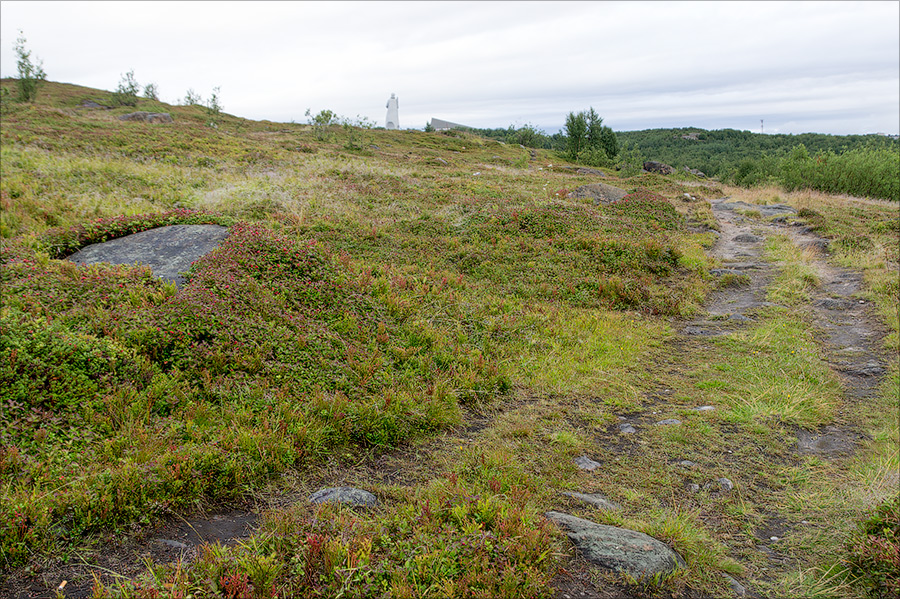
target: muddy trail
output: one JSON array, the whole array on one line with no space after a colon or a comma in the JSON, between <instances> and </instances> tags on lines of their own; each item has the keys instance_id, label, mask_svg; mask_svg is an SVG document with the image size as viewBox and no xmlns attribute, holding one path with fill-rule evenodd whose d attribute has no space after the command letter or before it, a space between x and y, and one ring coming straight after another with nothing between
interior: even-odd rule
<instances>
[{"instance_id":1,"label":"muddy trail","mask_svg":"<svg viewBox=\"0 0 900 599\"><path fill-rule=\"evenodd\" d=\"M703 316L673 324L677 334L669 342L674 352L681 344L699 345L753 324L761 310L772 305L766 299L767 290L777 273L777 266L762 257L766 239L774 235L787 235L798 247L810 247L821 282L813 291L813 300L803 308L819 337L822 357L844 381L844 409L873 395L886 369L880 355L885 330L872 314L870 305L859 297L863 280L859 273L828 264L827 243L808 228L793 221L794 210L786 206L756 206L722 199L710 201L720 228L718 240L708 252L722 264L712 275L735 282L710 293ZM442 472L440 448L449 445L477 444L483 431L496 423L496 415L468 414L462 427L442 433L421 444L354 455L336 455L327 463L293 475L291 497L274 492L258 496L255 504L216 513L198 513L187 517L173 516L165 525L107 535L84 556L78 552L12 573L0 587L0 596L21 599L60 597L89 598L95 577L109 584L145 573L147 559L155 563L191 562L204 543L236 544L250 537L259 524L262 512L305 500L309 493L320 487L361 486L364 482L414 487ZM795 455L813 454L826 459L838 459L854 452L866 433L839 421L815 431L796 430ZM557 599L631 597L629 588L592 583L591 566L573 551L553 581ZM614 452L638 452L641 427L651 426L666 404L670 390L664 388L649 395L642 409L610 427L605 438ZM791 562L770 539L790 533L786 525L776 524L755 531L760 550L767 555L774 568ZM761 597L751 586L729 578L733 596ZM499 409L513 411L529 401L526 393Z\"/></svg>"}]
</instances>

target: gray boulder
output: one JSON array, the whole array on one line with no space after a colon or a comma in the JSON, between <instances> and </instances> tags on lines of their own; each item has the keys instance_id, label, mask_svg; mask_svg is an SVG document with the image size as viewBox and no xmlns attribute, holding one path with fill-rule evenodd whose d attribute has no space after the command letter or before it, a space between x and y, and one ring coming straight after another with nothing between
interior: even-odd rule
<instances>
[{"instance_id":1,"label":"gray boulder","mask_svg":"<svg viewBox=\"0 0 900 599\"><path fill-rule=\"evenodd\" d=\"M311 503L319 504L328 502L337 503L359 507L373 507L377 505L377 499L373 494L366 491L351 487L336 487L334 488L322 488L314 493L308 498Z\"/></svg>"},{"instance_id":2,"label":"gray boulder","mask_svg":"<svg viewBox=\"0 0 900 599\"><path fill-rule=\"evenodd\" d=\"M139 111L120 116L118 120L129 121L134 121L152 123L171 123L174 121L169 113L154 113L143 111Z\"/></svg>"},{"instance_id":3,"label":"gray boulder","mask_svg":"<svg viewBox=\"0 0 900 599\"><path fill-rule=\"evenodd\" d=\"M569 193L567 197L574 199L592 199L597 203L609 204L619 201L629 193L624 190L604 183L594 183L581 186Z\"/></svg>"},{"instance_id":4,"label":"gray boulder","mask_svg":"<svg viewBox=\"0 0 900 599\"><path fill-rule=\"evenodd\" d=\"M664 575L687 565L682 557L662 542L643 533L627 529L599 524L567 514L553 511L545 513L546 517L562 529L581 554L590 562L607 570L625 573L636 579L640 579L658 574Z\"/></svg>"},{"instance_id":5,"label":"gray boulder","mask_svg":"<svg viewBox=\"0 0 900 599\"><path fill-rule=\"evenodd\" d=\"M174 282L179 287L183 285L184 280L180 273L187 271L195 260L214 249L228 234L228 228L216 225L173 225L148 230L112 240L107 242L89 245L67 258L77 264L109 263L114 265L129 264L142 264L149 266L154 275L162 279Z\"/></svg>"},{"instance_id":6,"label":"gray boulder","mask_svg":"<svg viewBox=\"0 0 900 599\"><path fill-rule=\"evenodd\" d=\"M643 169L648 172L661 174L664 175L670 175L676 173L675 169L669 165L660 162L654 161L647 161L643 163Z\"/></svg>"},{"instance_id":7,"label":"gray boulder","mask_svg":"<svg viewBox=\"0 0 900 599\"><path fill-rule=\"evenodd\" d=\"M598 169L586 167L579 167L574 171L579 174L594 175L601 177L606 177L606 174L602 171Z\"/></svg>"},{"instance_id":8,"label":"gray boulder","mask_svg":"<svg viewBox=\"0 0 900 599\"><path fill-rule=\"evenodd\" d=\"M700 178L706 178L707 176L706 174L701 171L697 169L692 169L687 166L683 166L683 170L691 174Z\"/></svg>"}]
</instances>

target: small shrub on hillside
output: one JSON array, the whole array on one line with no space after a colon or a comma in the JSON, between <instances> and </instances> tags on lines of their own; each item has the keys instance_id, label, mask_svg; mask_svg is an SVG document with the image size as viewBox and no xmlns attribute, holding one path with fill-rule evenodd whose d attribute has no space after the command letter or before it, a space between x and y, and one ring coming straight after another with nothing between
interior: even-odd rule
<instances>
[{"instance_id":1,"label":"small shrub on hillside","mask_svg":"<svg viewBox=\"0 0 900 599\"><path fill-rule=\"evenodd\" d=\"M159 94L158 87L156 83L148 83L144 88L143 94L145 98L158 101L159 99Z\"/></svg>"},{"instance_id":2,"label":"small shrub on hillside","mask_svg":"<svg viewBox=\"0 0 900 599\"><path fill-rule=\"evenodd\" d=\"M14 49L17 57L17 62L18 76L17 83L19 91L18 100L21 102L33 102L36 97L39 84L47 78L41 61L37 61L37 65L31 62L31 51L25 49L26 40L20 29Z\"/></svg>"},{"instance_id":3,"label":"small shrub on hillside","mask_svg":"<svg viewBox=\"0 0 900 599\"><path fill-rule=\"evenodd\" d=\"M137 105L139 92L141 88L135 78L133 69L122 76L117 88L111 97L112 104L116 106L129 106L133 107Z\"/></svg>"},{"instance_id":4,"label":"small shrub on hillside","mask_svg":"<svg viewBox=\"0 0 900 599\"><path fill-rule=\"evenodd\" d=\"M872 516L860 525L858 533L846 545L846 564L856 583L864 588L870 597L885 599L900 596L900 494L881 504Z\"/></svg>"}]
</instances>

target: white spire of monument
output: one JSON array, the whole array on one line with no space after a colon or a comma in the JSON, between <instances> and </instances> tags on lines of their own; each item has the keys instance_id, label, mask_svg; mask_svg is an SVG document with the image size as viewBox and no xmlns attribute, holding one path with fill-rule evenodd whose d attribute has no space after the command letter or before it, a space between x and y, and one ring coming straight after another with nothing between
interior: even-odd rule
<instances>
[{"instance_id":1,"label":"white spire of monument","mask_svg":"<svg viewBox=\"0 0 900 599\"><path fill-rule=\"evenodd\" d=\"M386 125L386 129L391 130L399 128L398 105L398 100L393 92L386 105L387 110Z\"/></svg>"}]
</instances>

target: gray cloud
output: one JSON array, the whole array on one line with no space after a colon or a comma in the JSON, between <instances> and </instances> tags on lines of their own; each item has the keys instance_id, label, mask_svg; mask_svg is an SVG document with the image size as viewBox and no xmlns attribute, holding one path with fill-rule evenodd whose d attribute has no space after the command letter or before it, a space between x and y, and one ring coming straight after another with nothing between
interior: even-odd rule
<instances>
[{"instance_id":1,"label":"gray cloud","mask_svg":"<svg viewBox=\"0 0 900 599\"><path fill-rule=\"evenodd\" d=\"M24 2L5 0L0 6L0 73L15 76L14 39L22 28L35 55L42 58L50 79L113 90L123 72L133 68L140 83L157 82L163 99L175 103L190 88L206 97L218 85L227 112L258 119L304 121L304 110L329 108L347 116L364 116L382 124L385 99L393 92L399 96L401 126L422 127L432 116L486 128L529 123L554 131L562 126L566 112L594 106L615 130L676 126L755 128L763 117L767 131L846 133L900 131L900 4L888 2L333 2Z\"/></svg>"}]
</instances>

